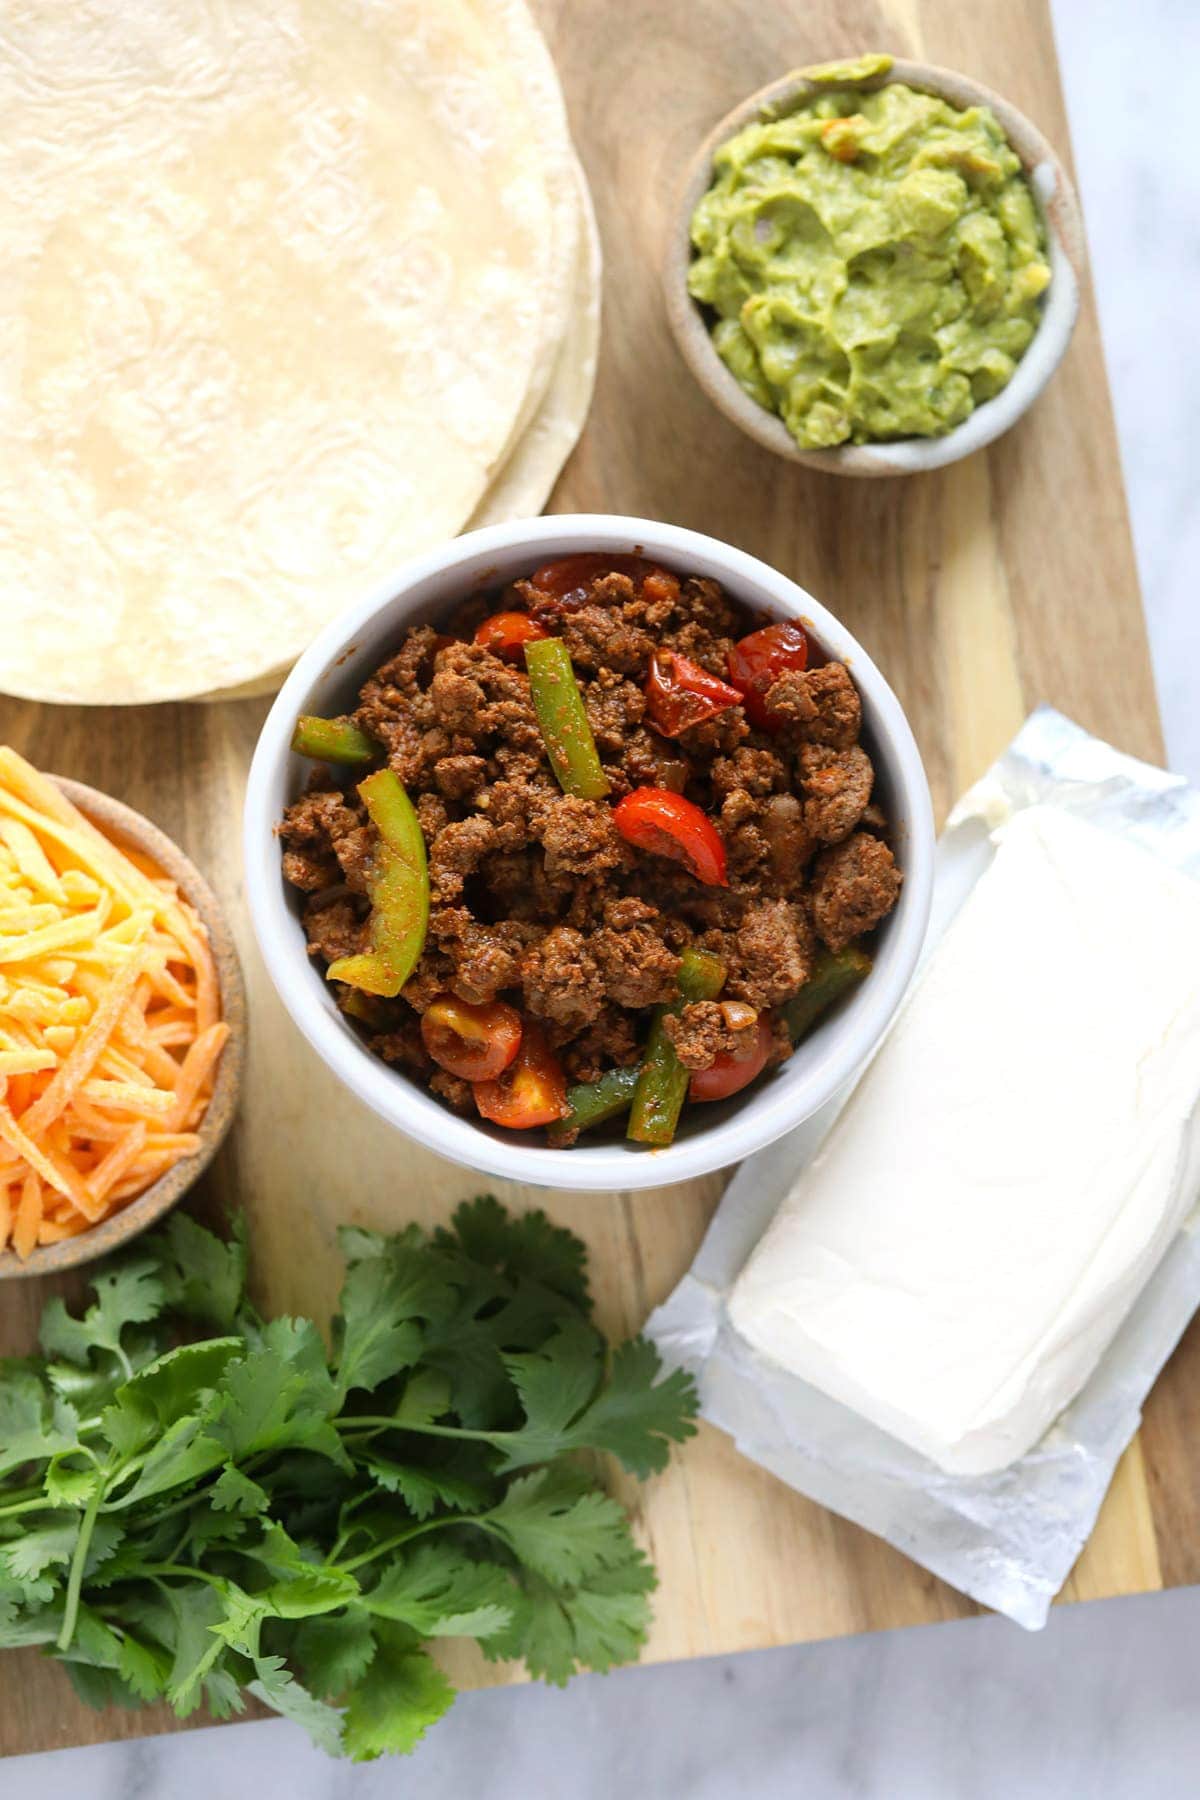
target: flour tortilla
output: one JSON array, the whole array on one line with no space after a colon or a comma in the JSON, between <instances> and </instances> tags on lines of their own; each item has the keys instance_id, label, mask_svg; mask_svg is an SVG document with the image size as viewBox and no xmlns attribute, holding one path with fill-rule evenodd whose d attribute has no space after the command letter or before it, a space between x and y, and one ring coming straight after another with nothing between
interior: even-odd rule
<instances>
[{"instance_id":1,"label":"flour tortilla","mask_svg":"<svg viewBox=\"0 0 1200 1800\"><path fill-rule=\"evenodd\" d=\"M392 566L462 528L543 401L564 331L579 220L569 142L553 67L519 0L248 0L215 11L201 0L83 0L71 9L28 8L0 34L0 275L6 299L0 331L0 604L0 689L37 699L105 703L176 699L255 680L293 660L323 622Z\"/></svg>"},{"instance_id":2,"label":"flour tortilla","mask_svg":"<svg viewBox=\"0 0 1200 1800\"><path fill-rule=\"evenodd\" d=\"M564 337L554 364L548 390L529 426L468 521L468 529L536 515L544 508L563 466L579 438L591 401L595 382L600 334L601 247L591 198L583 172L576 161L575 174L581 224L573 283L573 300ZM198 697L213 701L261 697L276 692L289 670L290 662L255 683Z\"/></svg>"},{"instance_id":3,"label":"flour tortilla","mask_svg":"<svg viewBox=\"0 0 1200 1800\"><path fill-rule=\"evenodd\" d=\"M579 439L591 402L595 384L600 334L602 254L594 210L583 170L575 163L581 227L573 284L573 302L547 394L519 445L493 480L469 521L469 530L518 518L536 516L544 507L564 465Z\"/></svg>"}]
</instances>

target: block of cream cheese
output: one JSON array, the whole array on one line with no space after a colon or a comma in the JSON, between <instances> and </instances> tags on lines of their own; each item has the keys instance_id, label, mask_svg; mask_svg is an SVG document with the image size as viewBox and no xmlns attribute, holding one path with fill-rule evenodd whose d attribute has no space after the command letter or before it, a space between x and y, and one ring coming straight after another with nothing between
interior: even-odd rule
<instances>
[{"instance_id":1,"label":"block of cream cheese","mask_svg":"<svg viewBox=\"0 0 1200 1800\"><path fill-rule=\"evenodd\" d=\"M755 1349L954 1473L977 1474L1003 1468L1031 1448L1081 1388L1194 1202L1200 1173L1200 886L1130 843L1047 806L1018 812L1002 830L994 860L936 950L888 1040L743 1270L728 1301L732 1324Z\"/></svg>"}]
</instances>

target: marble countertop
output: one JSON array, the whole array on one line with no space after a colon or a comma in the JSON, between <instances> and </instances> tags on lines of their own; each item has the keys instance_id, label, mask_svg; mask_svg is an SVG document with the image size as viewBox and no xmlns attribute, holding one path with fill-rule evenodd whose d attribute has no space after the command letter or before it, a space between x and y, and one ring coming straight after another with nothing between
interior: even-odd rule
<instances>
[{"instance_id":1,"label":"marble countertop","mask_svg":"<svg viewBox=\"0 0 1200 1800\"><path fill-rule=\"evenodd\" d=\"M724 1800L738 1791L765 1800L1047 1800L1183 1800L1200 1792L1200 1726L1194 1646L1200 1633L1200 1589L1065 1609L1036 1637L995 1618L578 1680L565 1694L534 1687L466 1695L410 1763L351 1768L324 1760L292 1726L278 1721L11 1760L0 1775L3 1800L207 1800L210 1795L329 1800L409 1793L427 1800L593 1799ZM1190 0L1052 0L1171 764L1200 783L1200 645L1191 574L1200 562L1200 349L1194 323L1200 264L1200 166L1183 138L1184 111L1161 109L1161 72L1200 54L1200 7Z\"/></svg>"}]
</instances>

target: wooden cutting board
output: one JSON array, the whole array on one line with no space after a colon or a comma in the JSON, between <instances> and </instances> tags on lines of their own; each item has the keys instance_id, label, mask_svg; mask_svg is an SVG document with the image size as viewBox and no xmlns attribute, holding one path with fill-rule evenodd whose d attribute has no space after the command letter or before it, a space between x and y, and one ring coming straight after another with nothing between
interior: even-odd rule
<instances>
[{"instance_id":1,"label":"wooden cutting board","mask_svg":"<svg viewBox=\"0 0 1200 1800\"><path fill-rule=\"evenodd\" d=\"M1068 139L1046 0L653 0L538 0L596 201L607 261L600 383L587 431L555 494L554 509L635 513L698 528L740 545L791 574L840 615L889 675L915 727L940 814L1008 741L1032 705L1046 700L1131 753L1160 760L1162 747L1095 312L1090 294L1066 365L1028 418L995 447L941 474L878 483L837 480L778 461L737 435L694 389L669 339L656 279L663 234L678 176L694 145L738 98L791 66L880 48L957 67L1006 93L1064 150ZM245 934L238 847L240 788L265 706L245 703L86 711L0 703L0 733L41 765L109 790L163 824L209 873L240 923L251 995L252 1063L244 1111L204 1200L237 1196L248 1211L261 1298L272 1307L326 1313L337 1286L332 1231L344 1219L395 1227L410 1217L439 1218L480 1181L387 1132L318 1068L282 1016ZM974 1606L875 1539L795 1495L706 1427L661 1479L627 1494L662 1579L648 1660L690 1657L966 1616ZM1200 1581L1200 1331L1192 1331L1160 1382L1065 1597L1080 1600ZM604 1325L634 1330L687 1268L722 1186L712 1178L655 1193L593 1196L497 1189L510 1204L541 1204L588 1239ZM95 1715L75 1702L62 1672L28 1652L3 1659L0 1753L158 1732L176 1724L165 1708ZM27 1349L48 1282L0 1287L0 1351ZM472 1662L457 1671L467 1681L504 1679Z\"/></svg>"}]
</instances>

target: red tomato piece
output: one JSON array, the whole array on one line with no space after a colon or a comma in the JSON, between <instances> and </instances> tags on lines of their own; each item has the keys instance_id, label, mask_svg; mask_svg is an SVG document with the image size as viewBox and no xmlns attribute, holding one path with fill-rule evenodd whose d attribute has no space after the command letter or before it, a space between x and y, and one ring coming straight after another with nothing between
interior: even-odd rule
<instances>
[{"instance_id":1,"label":"red tomato piece","mask_svg":"<svg viewBox=\"0 0 1200 1800\"><path fill-rule=\"evenodd\" d=\"M714 1101L726 1098L744 1088L760 1074L766 1064L772 1044L772 1029L767 1017L760 1013L756 1032L743 1053L721 1052L708 1069L692 1072L688 1098L693 1101Z\"/></svg>"},{"instance_id":2,"label":"red tomato piece","mask_svg":"<svg viewBox=\"0 0 1200 1800\"><path fill-rule=\"evenodd\" d=\"M786 620L763 628L739 640L728 653L729 680L741 694L748 718L759 729L770 731L775 727L766 703L766 695L772 685L788 670L805 670L809 662L809 640L803 626Z\"/></svg>"},{"instance_id":3,"label":"red tomato piece","mask_svg":"<svg viewBox=\"0 0 1200 1800\"><path fill-rule=\"evenodd\" d=\"M641 787L626 795L613 810L613 820L620 834L635 847L667 857L683 864L691 874L706 885L727 886L725 845L712 822L699 807L679 794L661 788Z\"/></svg>"},{"instance_id":4,"label":"red tomato piece","mask_svg":"<svg viewBox=\"0 0 1200 1800\"><path fill-rule=\"evenodd\" d=\"M546 602L564 610L576 608L586 603L591 585L601 577L610 573L625 573L638 582L656 570L656 565L643 557L605 552L591 552L578 554L546 563L537 569L530 579L530 584Z\"/></svg>"},{"instance_id":5,"label":"red tomato piece","mask_svg":"<svg viewBox=\"0 0 1200 1800\"><path fill-rule=\"evenodd\" d=\"M672 737L734 705L742 704L742 693L693 661L675 652L660 648L652 657L645 690L650 720L663 736Z\"/></svg>"},{"instance_id":6,"label":"red tomato piece","mask_svg":"<svg viewBox=\"0 0 1200 1800\"><path fill-rule=\"evenodd\" d=\"M517 1057L498 1078L474 1082L473 1089L477 1109L483 1118L510 1129L522 1130L550 1124L566 1116L568 1112L566 1075L559 1060L549 1048L539 1026L526 1021Z\"/></svg>"},{"instance_id":7,"label":"red tomato piece","mask_svg":"<svg viewBox=\"0 0 1200 1800\"><path fill-rule=\"evenodd\" d=\"M474 633L474 641L505 660L519 663L523 662L523 648L526 643L542 639L549 635L543 627L527 613L511 611L492 615L481 622Z\"/></svg>"},{"instance_id":8,"label":"red tomato piece","mask_svg":"<svg viewBox=\"0 0 1200 1800\"><path fill-rule=\"evenodd\" d=\"M517 1057L522 1041L522 1019L516 1010L500 1000L472 1005L448 994L436 997L421 1017L421 1034L427 1052L445 1070L468 1081L486 1081L499 1076Z\"/></svg>"}]
</instances>

